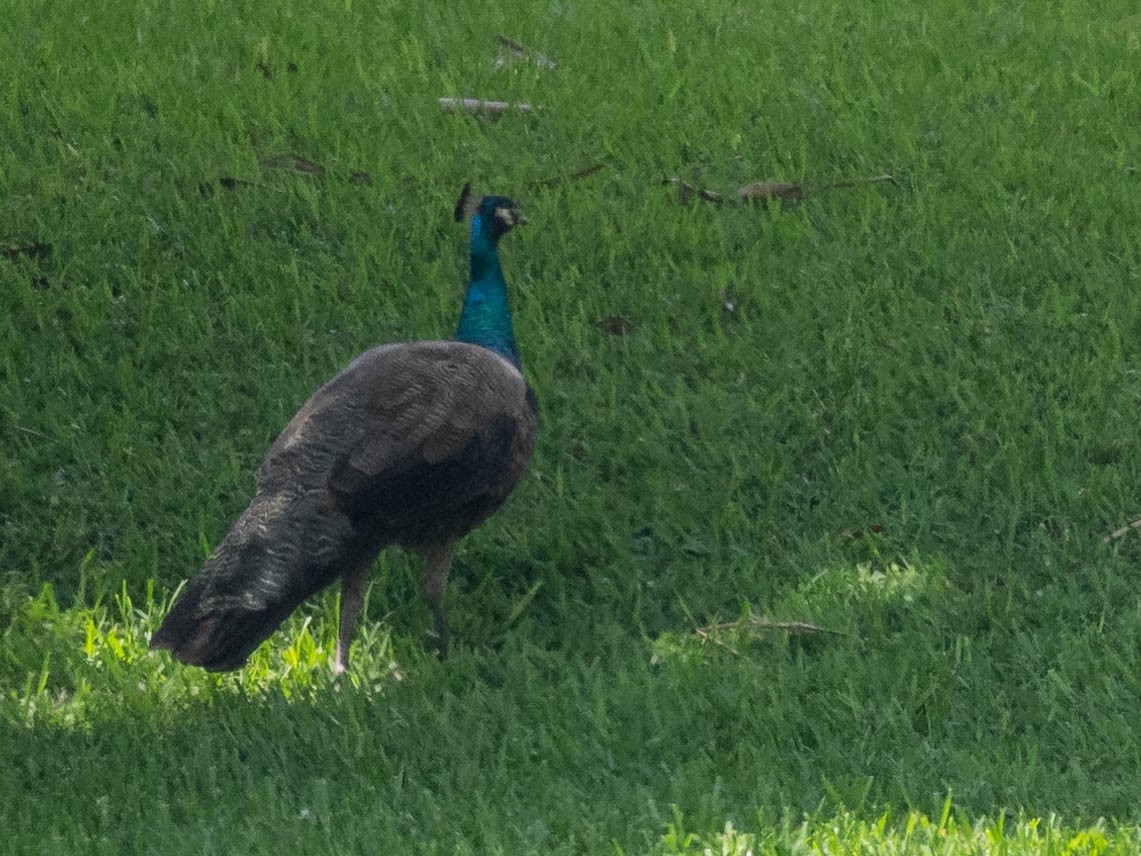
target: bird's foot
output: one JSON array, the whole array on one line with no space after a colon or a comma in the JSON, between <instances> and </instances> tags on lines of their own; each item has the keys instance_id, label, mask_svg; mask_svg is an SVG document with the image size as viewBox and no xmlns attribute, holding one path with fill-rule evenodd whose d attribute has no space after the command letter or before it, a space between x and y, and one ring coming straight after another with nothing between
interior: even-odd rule
<instances>
[{"instance_id":1,"label":"bird's foot","mask_svg":"<svg viewBox=\"0 0 1141 856\"><path fill-rule=\"evenodd\" d=\"M347 671L348 667L348 655L347 646L338 640L334 663L332 667L332 673L334 677L339 677Z\"/></svg>"}]
</instances>

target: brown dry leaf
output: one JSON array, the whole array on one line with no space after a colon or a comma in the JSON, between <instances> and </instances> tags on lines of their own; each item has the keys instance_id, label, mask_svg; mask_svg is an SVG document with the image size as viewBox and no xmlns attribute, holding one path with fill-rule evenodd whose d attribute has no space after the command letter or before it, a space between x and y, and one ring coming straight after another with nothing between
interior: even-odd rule
<instances>
[{"instance_id":1,"label":"brown dry leaf","mask_svg":"<svg viewBox=\"0 0 1141 856\"><path fill-rule=\"evenodd\" d=\"M508 52L514 60L529 60L538 68L553 69L557 66L550 58L543 54L535 52L520 43L498 34L497 38L498 48L497 58L494 63L495 68L502 68L507 62Z\"/></svg>"},{"instance_id":2,"label":"brown dry leaf","mask_svg":"<svg viewBox=\"0 0 1141 856\"><path fill-rule=\"evenodd\" d=\"M368 186L372 186L373 180L370 174L364 171L354 171L350 174L349 179L350 183L360 184Z\"/></svg>"},{"instance_id":3,"label":"brown dry leaf","mask_svg":"<svg viewBox=\"0 0 1141 856\"><path fill-rule=\"evenodd\" d=\"M756 181L745 185L737 190L737 197L746 202L757 202L764 205L771 199L779 199L783 201L802 200L808 192L818 192L824 190L852 187L863 184L886 182L896 185L897 183L891 175L886 174L868 178L848 180L818 185L808 186L796 183L768 181Z\"/></svg>"},{"instance_id":4,"label":"brown dry leaf","mask_svg":"<svg viewBox=\"0 0 1141 856\"><path fill-rule=\"evenodd\" d=\"M314 175L323 178L327 172L324 166L310 159L300 156L289 154L280 154L263 157L259 162L264 166L274 168L285 169L301 173Z\"/></svg>"},{"instance_id":5,"label":"brown dry leaf","mask_svg":"<svg viewBox=\"0 0 1141 856\"><path fill-rule=\"evenodd\" d=\"M619 316L608 316L591 322L600 330L610 335L620 336L633 331L635 327L634 323Z\"/></svg>"},{"instance_id":6,"label":"brown dry leaf","mask_svg":"<svg viewBox=\"0 0 1141 856\"><path fill-rule=\"evenodd\" d=\"M802 199L804 195L804 188L799 184L780 182L757 181L743 186L737 190L737 197L745 201L766 203L770 199Z\"/></svg>"}]
</instances>

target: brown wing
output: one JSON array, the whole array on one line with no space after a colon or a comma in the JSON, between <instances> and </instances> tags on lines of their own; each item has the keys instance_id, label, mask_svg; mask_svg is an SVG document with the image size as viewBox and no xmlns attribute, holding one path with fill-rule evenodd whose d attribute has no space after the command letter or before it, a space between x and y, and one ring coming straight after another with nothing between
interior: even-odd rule
<instances>
[{"instance_id":1,"label":"brown wing","mask_svg":"<svg viewBox=\"0 0 1141 856\"><path fill-rule=\"evenodd\" d=\"M339 510L375 540L418 546L458 538L497 508L513 488L529 460L537 419L533 396L519 371L489 350L457 342L421 342L375 348L363 354L309 400L278 439L259 472L259 487L286 480L322 479Z\"/></svg>"}]
</instances>

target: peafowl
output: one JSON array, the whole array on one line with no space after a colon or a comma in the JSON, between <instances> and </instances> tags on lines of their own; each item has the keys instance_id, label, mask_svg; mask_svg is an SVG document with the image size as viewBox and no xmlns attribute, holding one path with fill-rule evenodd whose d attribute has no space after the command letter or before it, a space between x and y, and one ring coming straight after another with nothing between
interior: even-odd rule
<instances>
[{"instance_id":1,"label":"peafowl","mask_svg":"<svg viewBox=\"0 0 1141 856\"><path fill-rule=\"evenodd\" d=\"M434 617L437 654L446 657L449 637L444 595L456 542L503 504L527 467L538 423L537 401L521 370L506 286L498 254L498 241L516 224L526 222L510 199L488 195L468 205L467 188L456 209L457 221L471 210L470 279L454 341L421 341L377 346L363 353L309 398L274 442L256 473L257 493L198 574L185 587L149 645L170 650L176 659L214 671L236 670L301 602L339 578L343 587L334 672L346 670L352 631L362 610L367 573L379 551L391 543L423 553L422 593Z\"/></svg>"}]
</instances>

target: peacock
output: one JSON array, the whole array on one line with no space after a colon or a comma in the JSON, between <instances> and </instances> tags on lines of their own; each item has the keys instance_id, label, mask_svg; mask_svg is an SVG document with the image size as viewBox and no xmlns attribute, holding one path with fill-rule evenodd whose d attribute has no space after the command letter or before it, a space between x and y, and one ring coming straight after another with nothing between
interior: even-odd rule
<instances>
[{"instance_id":1,"label":"peacock","mask_svg":"<svg viewBox=\"0 0 1141 856\"><path fill-rule=\"evenodd\" d=\"M471 199L467 187L456 209L456 220L471 212L470 275L454 340L385 344L368 349L310 397L275 440L256 473L257 493L197 575L184 587L149 646L169 649L177 660L213 671L236 670L301 602L339 578L341 582L340 626L333 669L337 675L347 670L353 628L362 611L368 572L381 548L394 544L423 553L422 593L434 618L436 654L446 658L449 639L444 593L457 541L502 506L526 469L538 426L537 401L522 373L506 285L498 253L498 242L512 227L526 221L512 200L497 195Z\"/></svg>"}]
</instances>

